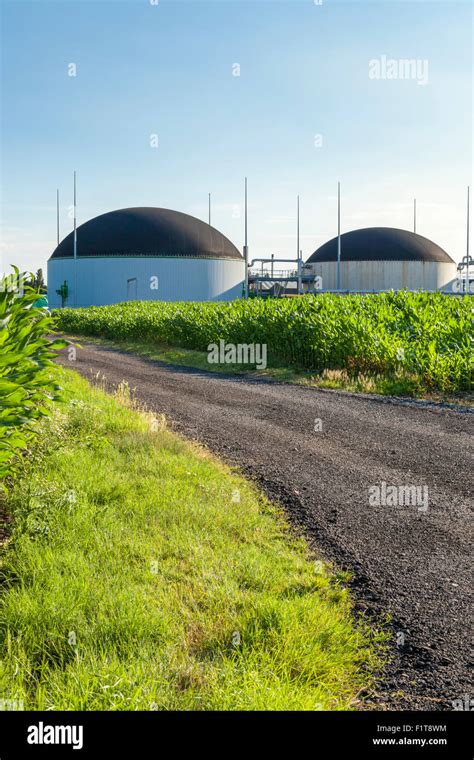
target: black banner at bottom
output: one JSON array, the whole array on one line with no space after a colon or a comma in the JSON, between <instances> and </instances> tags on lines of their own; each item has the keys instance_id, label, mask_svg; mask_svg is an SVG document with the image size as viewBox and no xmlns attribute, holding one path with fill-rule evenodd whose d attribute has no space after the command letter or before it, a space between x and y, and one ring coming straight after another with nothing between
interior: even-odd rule
<instances>
[{"instance_id":1,"label":"black banner at bottom","mask_svg":"<svg viewBox=\"0 0 474 760\"><path fill-rule=\"evenodd\" d=\"M121 757L138 758L187 751L213 753L271 751L291 746L293 752L301 748L307 754L322 757L356 752L362 757L452 758L457 760L472 759L472 712L315 712L311 713L277 712L178 712L0 712L0 760L16 760L23 757L98 758L111 757L115 752Z\"/></svg>"}]
</instances>

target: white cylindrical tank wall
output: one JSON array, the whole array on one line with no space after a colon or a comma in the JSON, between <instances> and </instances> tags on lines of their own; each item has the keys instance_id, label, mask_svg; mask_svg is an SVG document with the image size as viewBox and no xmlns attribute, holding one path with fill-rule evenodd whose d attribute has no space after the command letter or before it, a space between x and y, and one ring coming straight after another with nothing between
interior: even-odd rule
<instances>
[{"instance_id":1,"label":"white cylindrical tank wall","mask_svg":"<svg viewBox=\"0 0 474 760\"><path fill-rule=\"evenodd\" d=\"M366 261L341 261L340 267L341 279L341 290L366 291L401 290L419 290L436 291L447 287L456 275L456 266L454 262L414 261L393 261L370 260ZM335 290L337 286L337 262L313 262L306 265L306 272L322 278L320 285L323 290Z\"/></svg>"},{"instance_id":2,"label":"white cylindrical tank wall","mask_svg":"<svg viewBox=\"0 0 474 760\"><path fill-rule=\"evenodd\" d=\"M92 305L106 305L129 300L186 301L207 301L232 300L242 296L244 273L244 260L173 257L94 257L86 258L53 258L48 261L48 300L51 308L61 307L61 298L56 292L66 280L68 287L68 298L65 306L85 307Z\"/></svg>"}]
</instances>

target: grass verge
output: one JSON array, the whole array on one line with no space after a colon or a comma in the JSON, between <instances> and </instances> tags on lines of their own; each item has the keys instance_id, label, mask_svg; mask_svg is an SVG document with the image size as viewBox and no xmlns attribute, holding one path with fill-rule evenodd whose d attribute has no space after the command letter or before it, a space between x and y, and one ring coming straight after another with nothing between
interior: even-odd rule
<instances>
[{"instance_id":1,"label":"grass verge","mask_svg":"<svg viewBox=\"0 0 474 760\"><path fill-rule=\"evenodd\" d=\"M52 419L40 421L41 435L25 460L22 473L1 508L13 518L11 533L0 549L0 699L22 703L25 709L82 710L167 710L354 709L360 693L373 685L373 674L380 663L382 637L355 617L344 579L310 556L304 541L293 536L279 511L258 493L255 487L204 451L172 434L161 422L104 393L68 370L57 369L65 399L56 405Z\"/></svg>"}]
</instances>

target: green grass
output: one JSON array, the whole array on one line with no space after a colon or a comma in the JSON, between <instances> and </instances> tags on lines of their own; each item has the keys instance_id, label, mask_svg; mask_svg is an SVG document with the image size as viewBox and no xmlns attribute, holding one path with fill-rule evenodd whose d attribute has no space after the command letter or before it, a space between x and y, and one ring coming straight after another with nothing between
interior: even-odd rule
<instances>
[{"instance_id":1,"label":"green grass","mask_svg":"<svg viewBox=\"0 0 474 760\"><path fill-rule=\"evenodd\" d=\"M54 416L38 423L42 434L25 461L23 472L0 507L13 517L11 535L0 551L0 699L23 700L25 709L166 710L350 709L357 706L360 692L373 687L373 674L379 665L383 637L355 618L344 575L332 574L289 529L278 509L265 500L248 482L202 450L170 433L162 422L132 408L126 392L114 399L70 371L56 370L65 391L65 402L55 404Z\"/></svg>"}]
</instances>

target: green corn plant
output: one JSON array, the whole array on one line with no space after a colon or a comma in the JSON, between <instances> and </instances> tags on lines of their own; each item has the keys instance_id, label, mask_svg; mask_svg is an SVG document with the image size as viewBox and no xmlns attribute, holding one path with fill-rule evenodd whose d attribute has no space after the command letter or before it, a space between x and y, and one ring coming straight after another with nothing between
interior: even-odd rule
<instances>
[{"instance_id":1,"label":"green corn plant","mask_svg":"<svg viewBox=\"0 0 474 760\"><path fill-rule=\"evenodd\" d=\"M24 284L28 276L13 266L13 273L0 279L0 488L5 491L5 479L16 471L19 461L19 452L27 448L29 442L35 433L34 421L48 413L48 401L57 398L60 389L51 376L52 361L59 349L69 344L64 340L52 340L47 337L53 330L54 320L46 309L32 308L38 297L38 290Z\"/></svg>"},{"instance_id":2,"label":"green corn plant","mask_svg":"<svg viewBox=\"0 0 474 760\"><path fill-rule=\"evenodd\" d=\"M424 387L448 391L470 390L472 386L472 347L473 325L470 296L452 297L443 293L403 292L361 295L318 294L295 299L241 299L231 302L209 303L133 302L83 309L64 309L57 312L60 328L65 332L123 340L159 344L206 351L208 345L222 339L231 343L266 343L269 364L293 366L317 372L327 369L343 369L355 377L359 374L390 375L403 374L416 377Z\"/></svg>"}]
</instances>

